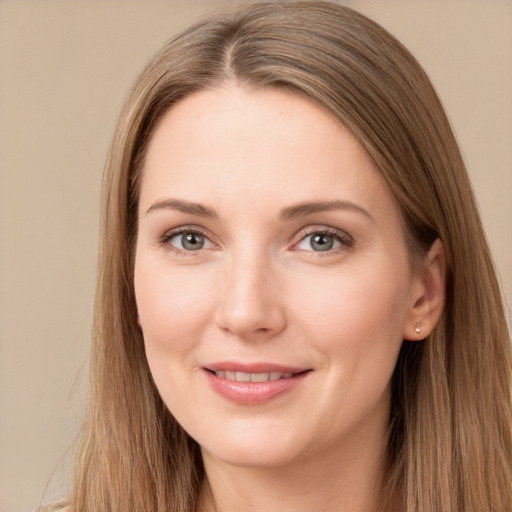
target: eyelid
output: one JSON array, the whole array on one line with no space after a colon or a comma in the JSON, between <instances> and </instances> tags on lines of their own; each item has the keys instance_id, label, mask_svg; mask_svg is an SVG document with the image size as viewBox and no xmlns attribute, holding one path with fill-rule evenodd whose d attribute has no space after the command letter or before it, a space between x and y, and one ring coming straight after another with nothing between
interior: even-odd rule
<instances>
[{"instance_id":1,"label":"eyelid","mask_svg":"<svg viewBox=\"0 0 512 512\"><path fill-rule=\"evenodd\" d=\"M172 228L164 232L159 238L159 245L166 246L171 250L179 254L192 255L197 252L197 253L202 252L203 248L199 249L196 251L189 251L183 250L169 243L174 237L185 234L195 234L203 236L206 239L214 246L213 249L218 248L218 244L213 241L211 235L207 231L200 227L195 225L184 225ZM207 250L211 250L212 248L208 246Z\"/></svg>"},{"instance_id":2,"label":"eyelid","mask_svg":"<svg viewBox=\"0 0 512 512\"><path fill-rule=\"evenodd\" d=\"M355 242L353 236L343 230L329 226L321 225L312 225L303 228L295 235L291 250L313 253L319 256L327 256L341 251L345 251L353 247ZM200 235L204 237L214 246L213 249L218 249L219 245L213 241L210 233L202 227L195 225L182 225L177 227L169 229L160 236L158 241L159 245L166 246L174 252L181 254L192 255L196 252L202 252L202 250L192 251L188 251L182 250L168 243L171 239L182 234L191 233ZM324 252L318 251L298 249L297 245L310 235L323 234L332 236L340 242L341 246ZM205 248L210 250L213 248Z\"/></svg>"},{"instance_id":3,"label":"eyelid","mask_svg":"<svg viewBox=\"0 0 512 512\"><path fill-rule=\"evenodd\" d=\"M301 229L296 236L296 240L293 244L291 250L302 251L309 253L314 253L320 256L325 256L334 254L341 251L345 251L352 248L355 242L354 238L348 233L340 229L329 226L321 225L312 225ZM322 252L323 251L318 251L299 249L297 248L298 244L308 237L315 234L322 234L332 236L341 243L340 247Z\"/></svg>"}]
</instances>

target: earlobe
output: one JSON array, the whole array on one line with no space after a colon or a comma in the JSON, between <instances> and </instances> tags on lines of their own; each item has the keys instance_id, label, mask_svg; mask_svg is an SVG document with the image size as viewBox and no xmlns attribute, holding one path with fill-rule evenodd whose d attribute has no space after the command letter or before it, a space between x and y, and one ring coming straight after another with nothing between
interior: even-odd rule
<instances>
[{"instance_id":1,"label":"earlobe","mask_svg":"<svg viewBox=\"0 0 512 512\"><path fill-rule=\"evenodd\" d=\"M443 246L440 239L436 239L432 245L424 261L422 268L418 271L412 288L411 307L405 323L403 337L408 340L423 340L430 334L438 322L444 307L445 299L446 260Z\"/></svg>"}]
</instances>

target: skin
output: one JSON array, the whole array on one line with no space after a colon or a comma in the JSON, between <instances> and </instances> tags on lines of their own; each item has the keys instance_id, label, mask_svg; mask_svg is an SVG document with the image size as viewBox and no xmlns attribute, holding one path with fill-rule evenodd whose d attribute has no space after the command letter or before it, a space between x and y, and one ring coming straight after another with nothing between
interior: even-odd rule
<instances>
[{"instance_id":1,"label":"skin","mask_svg":"<svg viewBox=\"0 0 512 512\"><path fill-rule=\"evenodd\" d=\"M442 249L435 243L422 273L411 271L401 222L394 199L370 158L346 128L312 102L287 92L270 89L251 90L228 83L216 89L195 93L172 108L160 122L150 142L141 185L135 267L135 292L149 366L163 400L182 426L201 445L208 479L200 509L206 510L214 504L219 512L242 510L276 511L349 510L353 512L374 511L383 473L390 400L390 380L403 339L423 339L435 323L441 306ZM217 361L268 362L310 370L294 388L261 405L234 404L211 388L204 367ZM183 246L183 231L200 232L204 245L195 251ZM293 206L327 201L331 207L313 211ZM334 247L320 252L312 236L327 231L322 241ZM211 215L195 207L183 207L191 203L203 205ZM420 321L422 334L413 331Z\"/></svg>"}]
</instances>

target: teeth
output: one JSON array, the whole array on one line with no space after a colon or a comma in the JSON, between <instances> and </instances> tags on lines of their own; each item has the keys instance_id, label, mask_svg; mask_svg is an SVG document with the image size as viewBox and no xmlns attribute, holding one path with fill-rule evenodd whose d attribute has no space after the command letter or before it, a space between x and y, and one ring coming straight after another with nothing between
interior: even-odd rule
<instances>
[{"instance_id":1,"label":"teeth","mask_svg":"<svg viewBox=\"0 0 512 512\"><path fill-rule=\"evenodd\" d=\"M239 382L263 382L279 380L280 379L290 378L294 375L291 373L272 372L268 373L248 373L244 372L224 371L215 371L215 375L220 378L224 378L228 380Z\"/></svg>"},{"instance_id":2,"label":"teeth","mask_svg":"<svg viewBox=\"0 0 512 512\"><path fill-rule=\"evenodd\" d=\"M269 380L270 380L270 374L268 373L253 373L255 374L251 374L251 381L254 382L265 382Z\"/></svg>"}]
</instances>

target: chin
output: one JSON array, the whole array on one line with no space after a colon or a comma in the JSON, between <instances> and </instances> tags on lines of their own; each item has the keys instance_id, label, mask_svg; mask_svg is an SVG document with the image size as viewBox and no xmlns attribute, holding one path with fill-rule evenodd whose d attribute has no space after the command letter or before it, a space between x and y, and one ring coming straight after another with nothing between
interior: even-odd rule
<instances>
[{"instance_id":1,"label":"chin","mask_svg":"<svg viewBox=\"0 0 512 512\"><path fill-rule=\"evenodd\" d=\"M213 453L202 449L203 458L208 459L209 457L220 461L231 466L256 469L272 469L286 466L295 460L295 457L282 453L266 453L262 450L256 450L253 448L248 450L238 449L238 451L231 450L227 452L220 452L217 450Z\"/></svg>"},{"instance_id":2,"label":"chin","mask_svg":"<svg viewBox=\"0 0 512 512\"><path fill-rule=\"evenodd\" d=\"M239 439L227 438L222 440L218 440L205 446L201 445L203 456L206 460L211 459L216 459L233 466L251 468L266 469L282 467L287 465L300 458L301 450L296 447L291 446L289 442L283 442L283 439L277 440L269 440L268 437L264 439L252 437L253 438Z\"/></svg>"}]
</instances>

